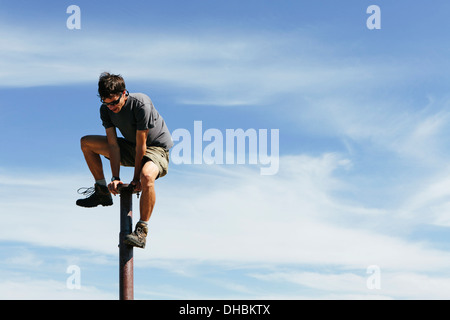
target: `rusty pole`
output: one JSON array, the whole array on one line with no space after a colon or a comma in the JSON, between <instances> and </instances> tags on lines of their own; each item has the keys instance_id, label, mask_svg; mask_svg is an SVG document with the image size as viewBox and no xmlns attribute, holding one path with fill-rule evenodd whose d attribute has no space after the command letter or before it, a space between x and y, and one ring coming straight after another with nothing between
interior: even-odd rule
<instances>
[{"instance_id":1,"label":"rusty pole","mask_svg":"<svg viewBox=\"0 0 450 320\"><path fill-rule=\"evenodd\" d=\"M125 236L132 233L132 199L133 189L129 189L129 185L123 185L119 188L120 196L120 223L119 246L119 296L120 300L134 300L133 268L133 247L123 242L125 237Z\"/></svg>"}]
</instances>

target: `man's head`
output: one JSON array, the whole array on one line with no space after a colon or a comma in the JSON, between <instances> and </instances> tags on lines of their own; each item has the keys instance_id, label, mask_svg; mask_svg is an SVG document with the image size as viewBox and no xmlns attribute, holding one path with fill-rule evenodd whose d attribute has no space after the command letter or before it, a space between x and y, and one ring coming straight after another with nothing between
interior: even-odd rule
<instances>
[{"instance_id":1,"label":"man's head","mask_svg":"<svg viewBox=\"0 0 450 320\"><path fill-rule=\"evenodd\" d=\"M100 75L98 86L98 93L101 100L112 111L116 113L120 112L120 111L125 104L127 97L126 92L127 94L125 83L123 78L119 75L115 75L105 72Z\"/></svg>"}]
</instances>

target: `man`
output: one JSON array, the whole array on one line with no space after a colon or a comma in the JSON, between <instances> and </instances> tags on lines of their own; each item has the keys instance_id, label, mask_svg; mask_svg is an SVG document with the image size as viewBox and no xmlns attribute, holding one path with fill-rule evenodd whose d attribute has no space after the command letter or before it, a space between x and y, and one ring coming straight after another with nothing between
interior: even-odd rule
<instances>
[{"instance_id":1,"label":"man","mask_svg":"<svg viewBox=\"0 0 450 320\"><path fill-rule=\"evenodd\" d=\"M100 108L101 121L106 131L106 136L89 135L81 138L81 148L88 166L95 180L94 187L85 191L87 198L77 200L76 204L83 207L109 206L113 204L111 194L117 195L119 186L123 183L120 178L120 165L134 167L134 177L130 184L134 187L135 191L141 192L140 203L140 221L136 223L135 231L126 237L125 241L129 244L141 248L145 247L148 230L148 223L155 204L155 180L167 174L169 159L169 149L174 145L169 131L162 117L155 108L147 95L139 93L129 93L126 89L124 80L121 76L102 72L98 84L98 91L102 104ZM112 176L111 181L107 186L103 170L101 154L110 160ZM122 132L123 138L117 136L116 127Z\"/></svg>"}]
</instances>

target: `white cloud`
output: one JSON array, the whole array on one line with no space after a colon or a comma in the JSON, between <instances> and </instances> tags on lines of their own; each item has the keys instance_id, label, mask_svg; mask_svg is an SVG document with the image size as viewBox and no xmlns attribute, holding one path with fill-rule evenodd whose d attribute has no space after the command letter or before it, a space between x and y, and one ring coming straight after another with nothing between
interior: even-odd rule
<instances>
[{"instance_id":1,"label":"white cloud","mask_svg":"<svg viewBox=\"0 0 450 320\"><path fill-rule=\"evenodd\" d=\"M290 281L320 292L312 297L327 298L369 299L407 297L443 297L447 283L438 284L450 265L450 254L424 242L403 238L405 225L421 228L425 220L421 213L427 210L426 204L446 182L430 186L409 209L402 207L389 210L369 207L356 201L349 204L340 199L339 193L359 187L347 184L345 177L353 175L351 161L338 154L325 154L316 158L304 155L280 157L280 172L274 176L261 176L258 169L245 166L172 166L170 174L157 182L157 204L151 220L148 247L144 250L135 249L135 258L141 267L161 265L163 269L183 277L195 277L202 273L196 268L204 263L226 266L263 266L274 268L286 266L293 270L284 276L277 275L270 281ZM33 177L47 177L50 182L44 182L42 187L37 186L27 171L6 173L3 169L0 186L1 211L6 217L0 227L0 240L68 250L85 250L100 256L113 256L118 255L119 210L117 197L114 207L90 209L76 208L77 188L92 183L89 174L67 174L33 173ZM45 285L47 297L54 297L60 290L64 291L61 297L78 298L66 292L62 283L33 279L25 283L13 278L0 283L0 293L17 292L28 287L29 293L25 297L34 298L34 291ZM383 273L383 291L368 291L364 286L365 270L369 265L379 265ZM222 286L225 292L234 291L236 295L246 297L280 297L278 293L261 292L259 295L244 284L237 286ZM42 263L43 259L26 251L8 258L18 265ZM412 285L401 275L407 275L419 285L430 281L423 291L407 294ZM331 273L316 271L311 273L298 271L307 266L319 269L333 267L344 272ZM84 288L83 297L102 297L103 293L94 288ZM170 296L182 294L171 289L161 287L159 292ZM137 201L134 197L134 216L136 221L138 213ZM410 194L406 192L397 196L409 199ZM16 183L12 187L7 182L15 179ZM153 296L156 292L141 293ZM404 215L405 210L410 210L409 215ZM253 274L265 274L260 270ZM391 230L400 230L396 235ZM431 295L433 288L438 291Z\"/></svg>"},{"instance_id":2,"label":"white cloud","mask_svg":"<svg viewBox=\"0 0 450 320\"><path fill-rule=\"evenodd\" d=\"M85 286L82 285L80 289L68 289L65 282L63 282L52 280L46 280L34 279L27 277L19 279L5 275L4 279L8 278L10 279L0 281L0 299L5 300L108 300L117 299L117 295L114 295L107 292L103 292L95 287Z\"/></svg>"},{"instance_id":3,"label":"white cloud","mask_svg":"<svg viewBox=\"0 0 450 320\"><path fill-rule=\"evenodd\" d=\"M25 249L21 249L21 252L16 253L14 256L5 259L6 264L10 265L19 266L38 267L42 265L43 264L43 260L34 253L30 251Z\"/></svg>"},{"instance_id":4,"label":"white cloud","mask_svg":"<svg viewBox=\"0 0 450 320\"><path fill-rule=\"evenodd\" d=\"M150 224L149 249L136 251L136 256L143 261L150 259L184 260L243 263L301 264L333 265L350 268L365 268L372 263L395 270L406 269L415 271L438 270L448 267L450 256L446 253L423 244L380 232L380 224L386 223L389 230L393 228L393 221L401 226L401 217L397 216L395 210L390 213L393 219L386 219L386 211L375 208L371 211L363 203L351 205L342 203L334 193L349 187L335 176L335 171L348 170L346 160L337 155L329 154L317 158L306 156L282 157L280 161L280 173L272 177L260 176L257 170L243 167L206 166L196 167L204 174L197 175L186 167L186 172L180 171L182 167L174 167L174 172L157 183L157 205ZM61 176L52 178L61 181L40 191L32 185L23 185L20 189L20 194L10 194L6 198L7 185L0 185L2 200L2 211L9 216L0 227L0 239L10 241L24 241L37 245L88 250L106 254L116 254L118 237L118 197L115 206L109 208L83 209L75 206L76 188L91 183L89 176ZM135 220L138 212L135 199ZM22 232L17 232L17 225Z\"/></svg>"},{"instance_id":5,"label":"white cloud","mask_svg":"<svg viewBox=\"0 0 450 320\"><path fill-rule=\"evenodd\" d=\"M409 196L405 198L399 209L400 214L405 219L412 219L416 221L420 221L425 224L441 226L446 227L450 227L450 168L446 166L438 169L436 174L430 175L425 179L422 179L421 182Z\"/></svg>"},{"instance_id":6,"label":"white cloud","mask_svg":"<svg viewBox=\"0 0 450 320\"><path fill-rule=\"evenodd\" d=\"M296 272L278 272L263 274L253 274L252 276L260 280L276 283L280 285L284 283L292 283L303 289L307 288L312 289L316 292L309 297L315 299L432 299L448 299L448 294L450 287L450 282L447 276L431 275L427 275L419 273L403 272L392 272L381 269L379 276L379 287L371 287L367 285L370 275L363 275L363 272L358 273L344 272L340 273Z\"/></svg>"},{"instance_id":7,"label":"white cloud","mask_svg":"<svg viewBox=\"0 0 450 320\"><path fill-rule=\"evenodd\" d=\"M106 70L122 73L128 80L143 80L169 84L181 88L188 88L190 93L179 98L178 102L230 106L251 104L258 105L287 94L304 96L334 92L344 87L361 88L365 85L378 86L378 81L387 71L394 74L385 82L393 82L399 77L405 77L408 70L399 65L383 65L355 64L348 59L342 49L329 47L298 32L284 33L260 33L240 31L234 34L226 34L222 32L200 32L194 36L186 34L141 34L137 33L109 36L102 31L71 33L60 33L49 30L41 30L39 36L31 35L26 28L9 28L5 26L0 28L0 86L30 86L70 84L82 82L95 83L99 73ZM122 48L133 48L139 42L139 50L118 49L113 41L110 48L97 38L121 38Z\"/></svg>"},{"instance_id":8,"label":"white cloud","mask_svg":"<svg viewBox=\"0 0 450 320\"><path fill-rule=\"evenodd\" d=\"M385 168L402 158L405 167L416 167L418 171L426 168L432 171L446 165L448 156L446 145L450 126L450 119L448 109L449 101L447 97L441 95L439 98L427 97L411 101L404 98L401 91L381 98L377 96L377 91L375 87L369 85L365 90L368 94L362 95L363 90L355 90L354 95L349 96L344 89L340 92L329 92L323 96L315 95L308 96L304 99L302 108L289 108L292 121L296 123L303 132L315 137L329 137L342 140L350 155L363 157L371 154L372 159L386 164ZM296 100L300 106L302 101Z\"/></svg>"}]
</instances>

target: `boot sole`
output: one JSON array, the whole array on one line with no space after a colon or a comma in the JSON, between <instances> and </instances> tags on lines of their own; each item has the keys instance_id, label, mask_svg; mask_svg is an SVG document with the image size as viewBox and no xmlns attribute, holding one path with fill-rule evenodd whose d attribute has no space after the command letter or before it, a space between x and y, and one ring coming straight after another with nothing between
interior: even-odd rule
<instances>
[{"instance_id":1,"label":"boot sole","mask_svg":"<svg viewBox=\"0 0 450 320\"><path fill-rule=\"evenodd\" d=\"M109 204L110 203L106 204L100 204L89 206L81 205L77 203L76 204L77 206L85 208L94 208L100 206L100 205L104 207L111 206L113 205L113 203Z\"/></svg>"},{"instance_id":2,"label":"boot sole","mask_svg":"<svg viewBox=\"0 0 450 320\"><path fill-rule=\"evenodd\" d=\"M128 244L128 245L144 249L145 248L145 244L142 245L142 244L132 241L128 239L124 239L124 243Z\"/></svg>"}]
</instances>

